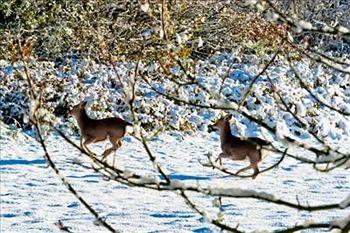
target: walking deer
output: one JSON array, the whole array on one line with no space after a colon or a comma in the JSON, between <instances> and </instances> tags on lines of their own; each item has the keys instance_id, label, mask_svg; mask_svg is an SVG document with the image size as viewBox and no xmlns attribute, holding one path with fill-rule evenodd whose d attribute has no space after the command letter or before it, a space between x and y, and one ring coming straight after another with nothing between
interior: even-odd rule
<instances>
[{"instance_id":1,"label":"walking deer","mask_svg":"<svg viewBox=\"0 0 350 233\"><path fill-rule=\"evenodd\" d=\"M233 115L229 114L224 117L220 119L214 124L208 126L208 133L216 130L220 130L220 136L222 153L220 153L218 157L215 161L216 163L219 159L222 165L222 158L228 158L234 160L244 160L247 156L249 159L250 165L237 171L236 174L238 174L249 169L253 169L254 171L252 178L255 179L259 172L258 164L262 159L264 152L264 157L267 151L262 149L262 146L270 145L270 143L266 141L259 138L253 137L243 140L238 137L232 135L229 121L230 121Z\"/></svg>"},{"instance_id":2,"label":"walking deer","mask_svg":"<svg viewBox=\"0 0 350 233\"><path fill-rule=\"evenodd\" d=\"M106 159L108 155L120 148L122 144L121 140L125 134L126 130L126 126L132 126L132 124L118 117L99 119L101 120L91 119L87 114L85 108L87 102L81 102L73 107L72 110L69 111L68 116L73 116L76 118L78 125L80 129L81 136L80 141L81 147L86 149L90 154L91 152L87 146L88 144L103 141L107 139L112 143L112 147L105 150L103 154L102 160Z\"/></svg>"}]
</instances>

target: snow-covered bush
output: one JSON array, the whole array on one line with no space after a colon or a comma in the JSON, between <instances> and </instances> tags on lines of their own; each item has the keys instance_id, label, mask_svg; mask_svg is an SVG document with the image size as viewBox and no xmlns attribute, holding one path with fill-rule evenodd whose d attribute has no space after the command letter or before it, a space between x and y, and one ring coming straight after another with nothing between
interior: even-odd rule
<instances>
[{"instance_id":1,"label":"snow-covered bush","mask_svg":"<svg viewBox=\"0 0 350 233\"><path fill-rule=\"evenodd\" d=\"M185 130L206 130L206 126L226 111L215 110L215 106L227 107L232 103L238 103L243 100L247 88L262 67L251 63L235 63L238 53L234 51L230 53L220 53L208 60L196 62L190 59L183 65L189 67L195 64L194 70L184 72L180 67L175 65L169 69L170 74L163 72L161 66L156 63L139 65L139 75L136 75L136 97L134 103L137 118L145 128L152 129L160 127L164 124L168 129ZM65 115L71 106L83 100L88 100L88 112L93 117L119 116L131 121L129 103L131 92L131 86L136 64L132 62L119 62L112 65L106 64L100 64L87 59L69 59L59 64L51 62L34 62L29 64L31 77L35 83L40 83L36 88L37 92L43 91L45 99L45 108L50 112L65 121ZM344 116L330 109L316 101L300 84L288 65L279 60L276 65L267 69L268 76L273 83L273 87L266 75L259 76L250 93L243 103L241 110L262 121L271 127L276 127L278 122L283 122L289 130L282 133L289 134L299 140L313 138L310 132L314 133L326 141L341 140L348 140L350 135L348 122ZM317 65L312 65L307 59L295 63L296 71L301 74L301 80L313 87L313 94L323 101L344 112L349 112L350 106L350 95L346 92L349 81L349 76ZM14 118L18 122L22 123L29 104L28 97L28 86L26 80L17 76L17 71L23 74L24 70L23 64L2 61L0 69L4 77L1 82L1 117L5 122L12 123ZM249 128L258 126L238 112L231 110L238 122ZM197 106L189 106L180 101L186 101ZM202 108L201 105L214 106L214 108ZM293 114L302 119L302 123L297 120ZM281 103L280 96L288 108ZM262 133L256 131L257 136Z\"/></svg>"}]
</instances>

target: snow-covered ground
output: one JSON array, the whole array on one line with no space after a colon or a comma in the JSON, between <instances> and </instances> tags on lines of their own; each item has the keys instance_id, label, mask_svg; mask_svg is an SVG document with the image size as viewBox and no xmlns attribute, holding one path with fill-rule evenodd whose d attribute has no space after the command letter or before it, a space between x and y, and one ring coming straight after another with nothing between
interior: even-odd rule
<instances>
[{"instance_id":1,"label":"snow-covered ground","mask_svg":"<svg viewBox=\"0 0 350 233\"><path fill-rule=\"evenodd\" d=\"M51 169L46 167L41 146L31 137L21 132L8 129L5 125L1 123L1 227L0 232L60 232L55 223L59 220L73 232L105 232L104 228L94 225L94 218L68 191ZM174 180L180 180L191 183L210 184L223 187L253 189L273 194L277 197L297 203L296 196L304 204L316 205L321 204L338 203L347 197L350 191L350 172L340 168L328 173L317 173L312 167L288 158L278 167L268 172L259 175L255 180L234 178L200 165L198 160L206 160L205 154L211 151L215 155L219 153L219 139L216 134L196 133L192 135L170 132L161 135L149 145L160 163ZM104 180L100 175L72 163L77 160L89 164L87 160L57 135L51 135L47 140L50 152L61 171L86 200L108 220L106 221L122 232L218 232L218 229L212 226L187 206L178 194L170 192L159 192L140 188L130 187L111 181ZM307 220L329 221L349 215L349 209L311 212L300 211L250 199L233 199L223 198L223 205L228 223L235 227L239 222L239 230L272 230L303 223ZM141 144L132 137L125 137L123 147L117 152L116 161L117 166L142 174L154 173L152 166ZM198 206L207 210L214 215L218 213L218 209L213 206L214 197L192 194ZM223 165L234 172L248 162L235 162L226 160ZM262 168L270 165L278 160L280 155L272 154L262 162ZM105 144L95 144L92 149L99 153L103 151Z\"/></svg>"}]
</instances>

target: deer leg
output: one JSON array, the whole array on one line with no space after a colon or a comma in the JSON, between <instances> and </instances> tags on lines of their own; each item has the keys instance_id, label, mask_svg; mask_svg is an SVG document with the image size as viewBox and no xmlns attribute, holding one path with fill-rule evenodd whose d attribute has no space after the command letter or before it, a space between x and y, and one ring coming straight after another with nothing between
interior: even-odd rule
<instances>
[{"instance_id":1,"label":"deer leg","mask_svg":"<svg viewBox=\"0 0 350 233\"><path fill-rule=\"evenodd\" d=\"M86 149L86 151L90 154L95 154L86 146L89 144L94 142L94 139L92 138L88 138L83 142L83 146L85 146L81 148Z\"/></svg>"},{"instance_id":2,"label":"deer leg","mask_svg":"<svg viewBox=\"0 0 350 233\"><path fill-rule=\"evenodd\" d=\"M111 144L112 142L112 147L108 149L106 149L102 155L102 160L105 160L109 154L110 155L113 151L114 152L120 147L121 147L122 144L120 140L114 141L115 140L110 140Z\"/></svg>"},{"instance_id":3,"label":"deer leg","mask_svg":"<svg viewBox=\"0 0 350 233\"><path fill-rule=\"evenodd\" d=\"M112 147L110 148L105 150L102 155L102 161L106 159L108 155L112 153L112 152L116 150L114 147Z\"/></svg>"},{"instance_id":4,"label":"deer leg","mask_svg":"<svg viewBox=\"0 0 350 233\"><path fill-rule=\"evenodd\" d=\"M228 157L230 156L224 153L220 153L218 157L216 158L215 162L215 164L218 160L220 164L222 167L222 158Z\"/></svg>"},{"instance_id":5,"label":"deer leg","mask_svg":"<svg viewBox=\"0 0 350 233\"><path fill-rule=\"evenodd\" d=\"M258 164L262 159L261 152L261 150L257 150L259 151L256 151L256 153L250 154L249 158L251 165L252 169L253 167L254 172L252 176L252 177L254 180L259 173Z\"/></svg>"},{"instance_id":6,"label":"deer leg","mask_svg":"<svg viewBox=\"0 0 350 233\"><path fill-rule=\"evenodd\" d=\"M255 179L258 174L259 174L259 170L257 164L255 164L254 168L253 166L254 172L252 178L253 179Z\"/></svg>"},{"instance_id":7,"label":"deer leg","mask_svg":"<svg viewBox=\"0 0 350 233\"><path fill-rule=\"evenodd\" d=\"M222 160L220 156L220 154L215 160L215 164L218 160L220 164L221 166L222 164Z\"/></svg>"},{"instance_id":8,"label":"deer leg","mask_svg":"<svg viewBox=\"0 0 350 233\"><path fill-rule=\"evenodd\" d=\"M259 170L257 164L250 164L250 165L237 171L235 174L237 175L242 172L250 169L253 168L254 172L252 176L252 180L253 178L254 180L259 173Z\"/></svg>"},{"instance_id":9,"label":"deer leg","mask_svg":"<svg viewBox=\"0 0 350 233\"><path fill-rule=\"evenodd\" d=\"M238 170L235 174L238 175L240 173L250 169L253 168L253 165L251 164L248 166Z\"/></svg>"},{"instance_id":10,"label":"deer leg","mask_svg":"<svg viewBox=\"0 0 350 233\"><path fill-rule=\"evenodd\" d=\"M80 137L80 148L84 149L83 144L83 137ZM81 150L80 152L80 156L82 154Z\"/></svg>"},{"instance_id":11,"label":"deer leg","mask_svg":"<svg viewBox=\"0 0 350 233\"><path fill-rule=\"evenodd\" d=\"M117 142L118 146L117 150L118 149L122 146L122 144L121 140L118 140ZM117 154L114 154L113 159L113 165L115 165L116 155ZM116 152L115 150L114 153Z\"/></svg>"},{"instance_id":12,"label":"deer leg","mask_svg":"<svg viewBox=\"0 0 350 233\"><path fill-rule=\"evenodd\" d=\"M256 151L257 153L248 154L249 162L250 160L250 165L237 171L236 174L237 176L240 173L253 168L254 172L252 176L252 177L254 180L259 173L258 164L261 160L260 152L258 151Z\"/></svg>"}]
</instances>

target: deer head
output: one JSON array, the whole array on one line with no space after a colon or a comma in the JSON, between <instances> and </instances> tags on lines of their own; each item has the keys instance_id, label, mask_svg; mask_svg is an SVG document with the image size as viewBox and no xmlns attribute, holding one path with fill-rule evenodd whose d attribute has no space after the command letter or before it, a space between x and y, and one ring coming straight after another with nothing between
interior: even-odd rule
<instances>
[{"instance_id":1,"label":"deer head","mask_svg":"<svg viewBox=\"0 0 350 233\"><path fill-rule=\"evenodd\" d=\"M84 101L74 106L73 107L68 113L69 118L71 116L73 116L78 117L81 113L81 112L85 110L85 107L87 103L88 102Z\"/></svg>"},{"instance_id":2,"label":"deer head","mask_svg":"<svg viewBox=\"0 0 350 233\"><path fill-rule=\"evenodd\" d=\"M208 127L208 131L209 133L213 131L219 130L223 130L227 124L232 118L232 114L229 114L225 116L216 121L213 125L209 125Z\"/></svg>"}]
</instances>

